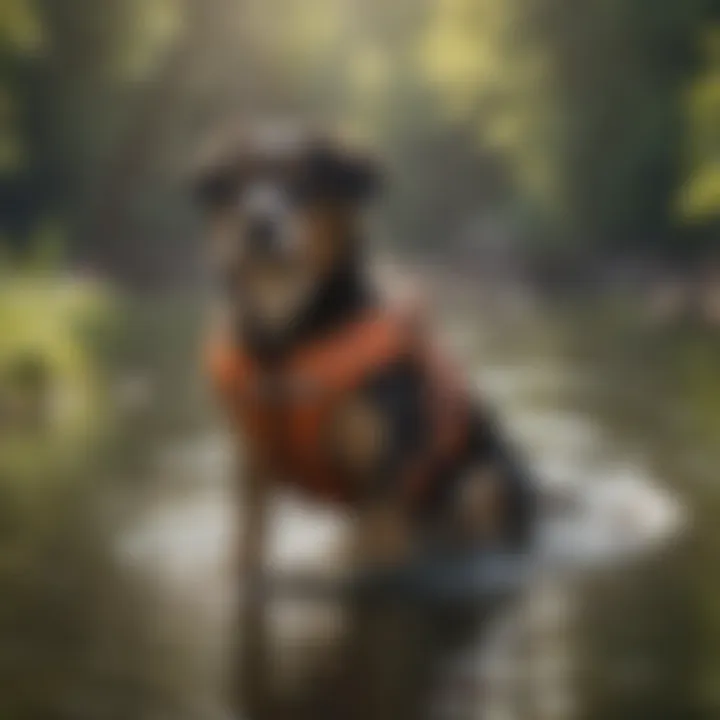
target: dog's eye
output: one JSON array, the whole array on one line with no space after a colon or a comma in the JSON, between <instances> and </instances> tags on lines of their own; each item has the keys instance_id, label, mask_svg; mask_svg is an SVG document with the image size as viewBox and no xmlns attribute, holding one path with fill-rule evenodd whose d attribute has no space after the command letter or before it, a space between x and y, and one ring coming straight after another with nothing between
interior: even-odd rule
<instances>
[{"instance_id":1,"label":"dog's eye","mask_svg":"<svg viewBox=\"0 0 720 720\"><path fill-rule=\"evenodd\" d=\"M288 195L294 206L301 207L309 205L318 200L321 194L318 190L317 184L314 183L307 178L301 178L293 181L288 187Z\"/></svg>"},{"instance_id":2,"label":"dog's eye","mask_svg":"<svg viewBox=\"0 0 720 720\"><path fill-rule=\"evenodd\" d=\"M234 200L240 192L240 183L238 178L228 174L218 173L220 174L209 175L198 180L195 187L195 195L201 205L206 209L213 210L224 208L232 204Z\"/></svg>"},{"instance_id":3,"label":"dog's eye","mask_svg":"<svg viewBox=\"0 0 720 720\"><path fill-rule=\"evenodd\" d=\"M370 160L347 153L338 153L327 147L319 146L314 148L308 153L297 180L298 192L310 201L323 198L354 202L361 202L368 199L373 195L379 180L376 170Z\"/></svg>"}]
</instances>

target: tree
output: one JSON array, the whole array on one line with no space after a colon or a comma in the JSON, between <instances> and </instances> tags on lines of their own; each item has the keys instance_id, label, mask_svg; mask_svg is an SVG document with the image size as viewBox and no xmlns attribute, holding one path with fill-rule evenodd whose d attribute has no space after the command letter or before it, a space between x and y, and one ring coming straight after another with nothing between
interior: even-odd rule
<instances>
[{"instance_id":1,"label":"tree","mask_svg":"<svg viewBox=\"0 0 720 720\"><path fill-rule=\"evenodd\" d=\"M681 185L678 200L680 216L691 223L717 222L720 217L720 25L715 25L704 33L702 40L705 62L702 70L691 84L686 96L686 110L687 138L685 144L686 164L686 182Z\"/></svg>"}]
</instances>

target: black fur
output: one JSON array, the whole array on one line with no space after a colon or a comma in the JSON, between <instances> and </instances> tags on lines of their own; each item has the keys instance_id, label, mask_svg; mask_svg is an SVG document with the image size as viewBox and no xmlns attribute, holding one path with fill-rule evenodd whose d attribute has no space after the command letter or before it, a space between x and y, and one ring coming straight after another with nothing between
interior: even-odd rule
<instances>
[{"instance_id":1,"label":"black fur","mask_svg":"<svg viewBox=\"0 0 720 720\"><path fill-rule=\"evenodd\" d=\"M263 363L272 363L298 346L309 343L355 319L378 302L370 284L358 269L359 264L354 255L346 258L316 290L305 307L294 320L288 331L278 335L266 332L248 318L238 332L243 345Z\"/></svg>"}]
</instances>

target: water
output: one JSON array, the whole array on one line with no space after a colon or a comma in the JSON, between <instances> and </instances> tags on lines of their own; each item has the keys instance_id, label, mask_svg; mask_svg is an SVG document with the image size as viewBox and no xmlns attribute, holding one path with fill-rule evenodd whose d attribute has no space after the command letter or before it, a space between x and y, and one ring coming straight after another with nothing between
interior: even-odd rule
<instances>
[{"instance_id":1,"label":"water","mask_svg":"<svg viewBox=\"0 0 720 720\"><path fill-rule=\"evenodd\" d=\"M538 553L548 569L536 577L529 588L503 611L488 632L460 654L443 660L444 669L435 694L434 713L437 718L532 719L578 718L583 699L573 671L579 663L575 627L581 614L579 587L588 575L606 573L657 553L681 530L686 514L680 502L665 489L642 455L623 450L593 413L573 405L573 395L592 381L542 344L517 349L454 308L447 339L464 358L480 391L501 409L508 427L539 473L547 500ZM224 654L232 640L234 518L229 451L221 431L209 430L189 439L183 437L156 449L155 473L161 478L152 497L122 530L114 542L117 558L129 572L141 575L156 586L155 612L173 621L184 637L179 649L192 663L190 717L223 717L221 672ZM309 572L330 574L339 571L348 522L298 498L286 495L277 500L271 538L271 564L280 572L305 568ZM322 642L331 643L342 619L342 609L328 604L299 604L288 600L272 606L278 693L300 682L310 647L314 652Z\"/></svg>"}]
</instances>

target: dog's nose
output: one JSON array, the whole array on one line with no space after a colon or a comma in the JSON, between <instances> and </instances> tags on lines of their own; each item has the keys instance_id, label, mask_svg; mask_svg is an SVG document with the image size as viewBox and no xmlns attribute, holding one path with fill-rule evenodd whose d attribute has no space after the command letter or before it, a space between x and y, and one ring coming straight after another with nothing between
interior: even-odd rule
<instances>
[{"instance_id":1,"label":"dog's nose","mask_svg":"<svg viewBox=\"0 0 720 720\"><path fill-rule=\"evenodd\" d=\"M264 215L260 215L249 219L247 234L248 236L248 242L251 252L258 254L272 254L277 248L278 244L279 230L278 225L273 218Z\"/></svg>"}]
</instances>

